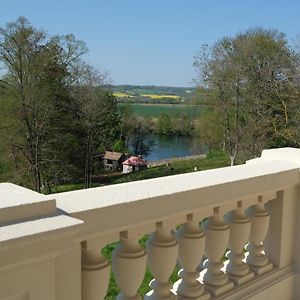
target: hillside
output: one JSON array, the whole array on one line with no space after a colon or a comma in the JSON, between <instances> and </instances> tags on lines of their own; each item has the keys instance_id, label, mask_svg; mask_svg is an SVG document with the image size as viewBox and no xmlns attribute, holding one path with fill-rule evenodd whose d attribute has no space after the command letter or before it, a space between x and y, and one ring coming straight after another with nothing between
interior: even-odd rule
<instances>
[{"instance_id":1,"label":"hillside","mask_svg":"<svg viewBox=\"0 0 300 300\"><path fill-rule=\"evenodd\" d=\"M192 102L195 94L196 89L193 87L176 87L154 86L148 86L126 85L117 85L112 87L113 93L117 98L119 103L159 103L164 104L168 103L177 104L188 104Z\"/></svg>"}]
</instances>

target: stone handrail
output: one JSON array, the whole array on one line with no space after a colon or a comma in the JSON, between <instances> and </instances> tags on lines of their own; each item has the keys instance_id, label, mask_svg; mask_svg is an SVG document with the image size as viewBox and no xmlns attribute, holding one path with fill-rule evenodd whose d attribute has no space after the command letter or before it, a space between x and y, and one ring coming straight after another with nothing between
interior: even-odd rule
<instances>
[{"instance_id":1,"label":"stone handrail","mask_svg":"<svg viewBox=\"0 0 300 300\"><path fill-rule=\"evenodd\" d=\"M143 280L147 264L154 278L150 283L151 291L143 299L265 299L266 295L276 295L277 299L297 299L298 291L296 282L298 275L300 255L298 249L299 239L297 235L298 215L300 150L287 148L264 151L261 158L250 161L243 165L96 188L44 196L10 184L0 184L0 230L0 279L4 278L0 290L0 299L93 300L104 299L107 291L111 267L120 291L118 299L130 300L141 299L138 290ZM120 242L113 253L112 266L101 253L102 248L113 242ZM176 264L181 266L180 280L174 283L169 282L169 278ZM145 249L139 245L139 239L145 235L150 235ZM12 282L26 281L12 288ZM227 259L224 263L222 258L227 248ZM6 276L8 269L11 275ZM30 275L26 277L26 269Z\"/></svg>"}]
</instances>

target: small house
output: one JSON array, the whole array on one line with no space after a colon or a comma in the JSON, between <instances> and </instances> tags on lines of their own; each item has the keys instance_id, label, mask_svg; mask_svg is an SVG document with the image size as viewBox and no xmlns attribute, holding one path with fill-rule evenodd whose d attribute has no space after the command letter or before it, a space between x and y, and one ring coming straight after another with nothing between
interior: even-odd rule
<instances>
[{"instance_id":1,"label":"small house","mask_svg":"<svg viewBox=\"0 0 300 300\"><path fill-rule=\"evenodd\" d=\"M123 167L123 174L129 173L135 171L136 171L147 168L147 162L141 158L136 156L132 156L126 160L122 163Z\"/></svg>"},{"instance_id":2,"label":"small house","mask_svg":"<svg viewBox=\"0 0 300 300\"><path fill-rule=\"evenodd\" d=\"M107 170L115 171L122 170L122 162L126 159L126 155L123 153L109 151L105 151L104 158L104 168Z\"/></svg>"}]
</instances>

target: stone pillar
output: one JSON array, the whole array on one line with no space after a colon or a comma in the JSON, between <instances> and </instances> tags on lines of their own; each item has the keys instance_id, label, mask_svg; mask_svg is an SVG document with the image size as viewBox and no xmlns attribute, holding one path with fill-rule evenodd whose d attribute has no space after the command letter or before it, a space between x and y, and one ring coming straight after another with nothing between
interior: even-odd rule
<instances>
[{"instance_id":1,"label":"stone pillar","mask_svg":"<svg viewBox=\"0 0 300 300\"><path fill-rule=\"evenodd\" d=\"M178 251L178 246L173 230L167 226L162 222L158 222L156 225L156 230L151 236L147 242L148 265L151 272L154 278L149 285L152 289L144 298L150 300L161 300L166 299L171 300L176 299L175 295L171 291L172 285L169 281L170 276L175 266L177 261Z\"/></svg>"},{"instance_id":2,"label":"stone pillar","mask_svg":"<svg viewBox=\"0 0 300 300\"><path fill-rule=\"evenodd\" d=\"M210 295L204 292L204 289L201 283L197 280L199 277L199 272L196 270L202 258L204 253L205 241L205 236L204 232L200 229L199 224L199 220L195 220L193 214L187 215L187 221L176 234L177 239L179 246L179 262L182 267L178 274L182 279L178 280L174 285L174 288L177 287L177 299L180 300L190 299L199 300L210 299Z\"/></svg>"},{"instance_id":3,"label":"stone pillar","mask_svg":"<svg viewBox=\"0 0 300 300\"><path fill-rule=\"evenodd\" d=\"M250 280L254 277L254 272L250 271L248 265L242 260L245 258L244 251L244 247L249 237L251 224L250 219L246 216L244 208L242 206L242 202L240 201L236 210L231 211L225 218L229 226L230 230L229 241L228 245L230 250L226 255L229 260L226 269L227 274L232 281L237 285L244 283Z\"/></svg>"},{"instance_id":4,"label":"stone pillar","mask_svg":"<svg viewBox=\"0 0 300 300\"><path fill-rule=\"evenodd\" d=\"M103 255L102 257L101 249L95 249L87 250L83 245L82 252L82 300L99 300L104 299L105 295L106 295L109 282L110 274L110 269L108 261Z\"/></svg>"},{"instance_id":5,"label":"stone pillar","mask_svg":"<svg viewBox=\"0 0 300 300\"><path fill-rule=\"evenodd\" d=\"M204 230L206 234L206 245L205 250L207 259L204 263L204 265L207 269L201 272L203 275L203 281L205 284L205 288L210 291L212 295L216 297L225 292L233 288L233 282L229 281L227 275L221 270L223 266L222 257L223 256L227 246L229 238L229 226L224 222L223 217L219 211L219 206L214 209L214 215L208 218L204 223Z\"/></svg>"},{"instance_id":6,"label":"stone pillar","mask_svg":"<svg viewBox=\"0 0 300 300\"><path fill-rule=\"evenodd\" d=\"M119 300L141 300L142 298L137 292L139 288L142 283L145 273L146 269L146 251L139 245L139 241L137 237L128 237L128 231L120 233L120 242L116 249L113 251L112 258L112 268L115 278L117 284L120 289L121 290L116 299Z\"/></svg>"},{"instance_id":7,"label":"stone pillar","mask_svg":"<svg viewBox=\"0 0 300 300\"><path fill-rule=\"evenodd\" d=\"M247 211L248 216L250 217L251 223L251 227L249 239L249 243L246 248L249 253L246 260L251 269L258 275L265 273L273 268L273 264L269 262L269 261L264 252L263 242L267 234L270 218L270 214L265 209L263 201L261 196L260 196L257 203L249 208Z\"/></svg>"}]
</instances>

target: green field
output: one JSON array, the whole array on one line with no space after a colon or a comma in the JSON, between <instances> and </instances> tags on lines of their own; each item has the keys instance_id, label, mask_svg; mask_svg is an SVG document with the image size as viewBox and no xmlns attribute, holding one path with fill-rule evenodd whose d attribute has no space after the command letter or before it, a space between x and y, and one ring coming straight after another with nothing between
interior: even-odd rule
<instances>
[{"instance_id":1,"label":"green field","mask_svg":"<svg viewBox=\"0 0 300 300\"><path fill-rule=\"evenodd\" d=\"M173 104L142 104L136 103L122 104L120 103L117 105L122 106L127 105L131 107L133 112L134 113L140 117L143 117L158 118L161 113L164 112L172 116L183 113L188 114L192 117L196 117L199 116L201 110L201 106L197 105L193 105Z\"/></svg>"}]
</instances>

